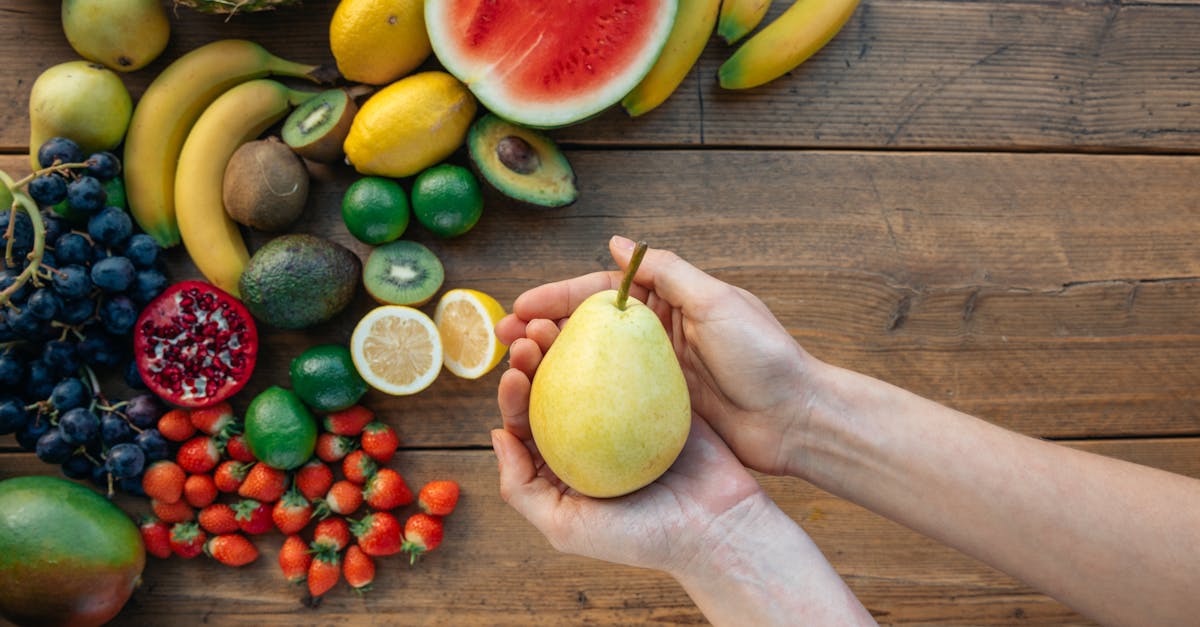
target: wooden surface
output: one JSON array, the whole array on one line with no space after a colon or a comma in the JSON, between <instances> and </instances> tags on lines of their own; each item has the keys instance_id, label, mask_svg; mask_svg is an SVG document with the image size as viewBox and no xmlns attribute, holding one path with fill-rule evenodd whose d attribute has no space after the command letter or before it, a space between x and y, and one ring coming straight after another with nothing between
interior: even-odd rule
<instances>
[{"instance_id":1,"label":"wooden surface","mask_svg":"<svg viewBox=\"0 0 1200 627\"><path fill-rule=\"evenodd\" d=\"M581 202L565 211L525 212L491 196L479 227L457 240L435 240L416 226L406 235L429 244L446 264L446 287L479 287L509 305L518 293L540 283L612 266L604 245L610 233L624 233L676 251L712 273L759 294L802 345L824 360L865 372L1018 431L1193 476L1200 476L1200 315L1200 4L1192 0L1154 3L1030 0L865 0L848 26L826 49L789 76L749 93L721 92L712 77L728 50L715 40L673 100L641 120L615 112L553 133L567 148L581 185ZM399 430L405 445L395 465L414 484L445 476L463 482L464 502L448 523L446 545L413 569L397 558L382 562L375 592L361 599L342 591L310 611L275 573L276 536L259 543L265 558L236 572L199 560L150 560L144 585L118 619L119 624L353 624L368 620L405 624L703 623L704 619L674 582L665 576L556 554L536 532L499 499L487 430L500 422L494 401L498 371L471 383L445 374L420 396L396 399L372 392L366 402ZM884 624L1087 624L1070 610L980 563L794 479L762 478L769 492L809 532L874 615ZM58 25L57 2L0 1L0 170L27 173L27 91L41 69L74 57ZM171 58L215 38L248 37L296 61L329 62L326 30L335 2L310 0L304 10L223 20L179 10L166 56L125 79L135 98ZM350 311L313 331L264 331L259 371L234 406L242 410L253 392L286 381L287 361L314 342L346 342L356 319L371 306L362 294ZM300 230L322 234L365 254L340 224L337 202L353 174L339 169L315 184ZM8 436L0 438L0 477L57 471L18 449ZM181 249L171 253L172 278L196 276ZM121 500L131 513L146 511L141 501Z\"/></svg>"}]
</instances>

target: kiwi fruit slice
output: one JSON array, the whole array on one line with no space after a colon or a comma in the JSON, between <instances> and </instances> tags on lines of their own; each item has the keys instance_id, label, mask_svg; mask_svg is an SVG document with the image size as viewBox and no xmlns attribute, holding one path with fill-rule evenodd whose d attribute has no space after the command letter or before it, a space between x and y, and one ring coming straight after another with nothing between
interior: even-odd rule
<instances>
[{"instance_id":1,"label":"kiwi fruit slice","mask_svg":"<svg viewBox=\"0 0 1200 627\"><path fill-rule=\"evenodd\" d=\"M318 94L296 108L287 118L282 126L281 135L285 143L301 156L320 163L331 163L343 157L343 143L350 130L352 121L358 109L353 94L344 89L331 89Z\"/></svg>"},{"instance_id":2,"label":"kiwi fruit slice","mask_svg":"<svg viewBox=\"0 0 1200 627\"><path fill-rule=\"evenodd\" d=\"M427 303L440 288L444 280L444 267L435 254L427 247L417 242L408 240L398 240L373 248L363 268L363 280L367 291L375 300L383 304L418 306Z\"/></svg>"}]
</instances>

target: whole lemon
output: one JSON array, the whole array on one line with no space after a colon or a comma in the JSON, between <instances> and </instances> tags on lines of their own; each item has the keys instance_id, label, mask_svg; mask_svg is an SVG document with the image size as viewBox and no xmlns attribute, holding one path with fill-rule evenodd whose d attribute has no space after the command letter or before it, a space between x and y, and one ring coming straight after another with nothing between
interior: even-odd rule
<instances>
[{"instance_id":1,"label":"whole lemon","mask_svg":"<svg viewBox=\"0 0 1200 627\"><path fill-rule=\"evenodd\" d=\"M344 145L344 151L351 164L362 174L398 178L411 176L447 158L462 144L477 107L475 98L462 83L448 73L437 71L429 71L408 76L386 87L371 97L356 114Z\"/></svg>"},{"instance_id":2,"label":"whole lemon","mask_svg":"<svg viewBox=\"0 0 1200 627\"><path fill-rule=\"evenodd\" d=\"M431 53L432 49L426 30L422 0L342 0L334 12L330 27L330 47L340 73L349 80L378 85L387 84L415 70Z\"/></svg>"}]
</instances>

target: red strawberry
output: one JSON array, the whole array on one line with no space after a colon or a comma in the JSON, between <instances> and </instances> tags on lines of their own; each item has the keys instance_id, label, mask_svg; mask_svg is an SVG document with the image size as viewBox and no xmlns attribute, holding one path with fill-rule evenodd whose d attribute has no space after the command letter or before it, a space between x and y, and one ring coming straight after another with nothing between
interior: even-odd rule
<instances>
[{"instance_id":1,"label":"red strawberry","mask_svg":"<svg viewBox=\"0 0 1200 627\"><path fill-rule=\"evenodd\" d=\"M392 555L400 552L405 543L401 535L401 529L399 521L389 513L383 512L375 512L358 521L352 522L350 526L352 532L357 539L357 543L366 554L374 556L381 556Z\"/></svg>"},{"instance_id":2,"label":"red strawberry","mask_svg":"<svg viewBox=\"0 0 1200 627\"><path fill-rule=\"evenodd\" d=\"M237 502L233 507L239 528L246 533L254 535L264 533L271 530L273 526L270 505L250 499Z\"/></svg>"},{"instance_id":3,"label":"red strawberry","mask_svg":"<svg viewBox=\"0 0 1200 627\"><path fill-rule=\"evenodd\" d=\"M349 408L331 413L325 417L323 424L326 431L338 435L353 437L358 436L366 425L374 419L374 414L369 409L356 405Z\"/></svg>"},{"instance_id":4,"label":"red strawberry","mask_svg":"<svg viewBox=\"0 0 1200 627\"><path fill-rule=\"evenodd\" d=\"M212 477L206 474L194 474L187 478L184 485L184 499L192 506L196 508L203 508L214 502L218 494L217 488Z\"/></svg>"},{"instance_id":5,"label":"red strawberry","mask_svg":"<svg viewBox=\"0 0 1200 627\"><path fill-rule=\"evenodd\" d=\"M220 450L215 440L208 436L198 436L189 440L182 445L177 453L176 460L180 467L190 474L197 474L206 473L212 470L220 460Z\"/></svg>"},{"instance_id":6,"label":"red strawberry","mask_svg":"<svg viewBox=\"0 0 1200 627\"><path fill-rule=\"evenodd\" d=\"M289 583L298 584L306 579L308 569L312 560L312 556L307 545L299 535L293 534L286 538L278 554L278 562L285 578Z\"/></svg>"},{"instance_id":7,"label":"red strawberry","mask_svg":"<svg viewBox=\"0 0 1200 627\"><path fill-rule=\"evenodd\" d=\"M175 462L168 460L162 460L152 463L144 472L142 482L143 489L150 498L167 503L177 502L181 499L186 478L186 473Z\"/></svg>"},{"instance_id":8,"label":"red strawberry","mask_svg":"<svg viewBox=\"0 0 1200 627\"><path fill-rule=\"evenodd\" d=\"M362 488L346 480L342 480L333 484L325 497L317 504L318 516L322 517L326 516L331 512L336 514L345 515L351 514L361 506L363 501Z\"/></svg>"},{"instance_id":9,"label":"red strawberry","mask_svg":"<svg viewBox=\"0 0 1200 627\"><path fill-rule=\"evenodd\" d=\"M200 526L207 532L215 535L231 533L238 531L240 527L236 518L236 512L229 505L222 503L214 503L204 508L199 512L198 519Z\"/></svg>"},{"instance_id":10,"label":"red strawberry","mask_svg":"<svg viewBox=\"0 0 1200 627\"><path fill-rule=\"evenodd\" d=\"M219 465L214 472L214 483L219 492L234 493L238 491L245 479L251 464L233 460L226 460Z\"/></svg>"},{"instance_id":11,"label":"red strawberry","mask_svg":"<svg viewBox=\"0 0 1200 627\"><path fill-rule=\"evenodd\" d=\"M144 542L146 552L160 559L165 559L171 556L172 550L170 543L170 525L156 518L147 516L138 527Z\"/></svg>"},{"instance_id":12,"label":"red strawberry","mask_svg":"<svg viewBox=\"0 0 1200 627\"><path fill-rule=\"evenodd\" d=\"M234 419L232 407L225 401L211 406L192 410L190 416L191 423L199 430L210 435L217 435L223 433L229 425L233 423Z\"/></svg>"},{"instance_id":13,"label":"red strawberry","mask_svg":"<svg viewBox=\"0 0 1200 627\"><path fill-rule=\"evenodd\" d=\"M291 535L299 532L308 524L312 517L313 508L309 501L294 487L285 493L283 497L274 506L272 512L272 518L276 527L285 535Z\"/></svg>"},{"instance_id":14,"label":"red strawberry","mask_svg":"<svg viewBox=\"0 0 1200 627\"><path fill-rule=\"evenodd\" d=\"M375 576L375 565L372 559L355 544L347 549L343 562L343 573L347 582L355 592L362 594L370 589Z\"/></svg>"},{"instance_id":15,"label":"red strawberry","mask_svg":"<svg viewBox=\"0 0 1200 627\"><path fill-rule=\"evenodd\" d=\"M220 535L210 539L204 546L204 553L228 566L239 567L255 561L259 555L257 548L244 535L233 533Z\"/></svg>"},{"instance_id":16,"label":"red strawberry","mask_svg":"<svg viewBox=\"0 0 1200 627\"><path fill-rule=\"evenodd\" d=\"M340 552L349 544L351 535L349 527L345 519L338 517L332 517L321 521L314 527L313 540L311 546L314 551L329 550Z\"/></svg>"},{"instance_id":17,"label":"red strawberry","mask_svg":"<svg viewBox=\"0 0 1200 627\"><path fill-rule=\"evenodd\" d=\"M173 442L182 442L192 437L196 431L195 426L191 423L188 410L183 409L172 409L161 416L156 426L163 437Z\"/></svg>"},{"instance_id":18,"label":"red strawberry","mask_svg":"<svg viewBox=\"0 0 1200 627\"><path fill-rule=\"evenodd\" d=\"M229 458L236 461L248 463L256 461L255 457L248 447L242 434L236 434L228 439L226 445L226 453Z\"/></svg>"},{"instance_id":19,"label":"red strawberry","mask_svg":"<svg viewBox=\"0 0 1200 627\"><path fill-rule=\"evenodd\" d=\"M161 520L167 523L179 523L193 520L195 514L193 509L185 500L179 500L173 503L167 503L153 499L152 498L151 503L152 512Z\"/></svg>"},{"instance_id":20,"label":"red strawberry","mask_svg":"<svg viewBox=\"0 0 1200 627\"><path fill-rule=\"evenodd\" d=\"M183 522L172 525L170 534L169 543L172 550L181 557L190 559L200 554L206 539L206 535L195 522Z\"/></svg>"},{"instance_id":21,"label":"red strawberry","mask_svg":"<svg viewBox=\"0 0 1200 627\"><path fill-rule=\"evenodd\" d=\"M285 472L271 467L263 463L257 463L249 471L244 481L238 490L238 494L243 497L254 499L267 503L274 503L281 498L286 489L287 483L287 476Z\"/></svg>"},{"instance_id":22,"label":"red strawberry","mask_svg":"<svg viewBox=\"0 0 1200 627\"><path fill-rule=\"evenodd\" d=\"M413 501L413 494L399 473L389 468L382 468L372 477L368 481L363 490L364 499L369 506L377 510L384 511L391 510L408 504Z\"/></svg>"},{"instance_id":23,"label":"red strawberry","mask_svg":"<svg viewBox=\"0 0 1200 627\"><path fill-rule=\"evenodd\" d=\"M411 554L410 563L415 563L417 559L426 553L435 549L441 544L444 533L443 522L441 518L423 513L418 513L409 517L404 526L404 539L402 550Z\"/></svg>"},{"instance_id":24,"label":"red strawberry","mask_svg":"<svg viewBox=\"0 0 1200 627\"><path fill-rule=\"evenodd\" d=\"M370 457L381 464L387 464L394 455L399 445L399 438L393 429L387 424L378 421L367 424L361 436L360 446Z\"/></svg>"},{"instance_id":25,"label":"red strawberry","mask_svg":"<svg viewBox=\"0 0 1200 627\"><path fill-rule=\"evenodd\" d=\"M350 452L354 449L355 444L354 439L330 433L323 433L318 436L316 443L315 450L316 456L325 462L332 463L340 461Z\"/></svg>"},{"instance_id":26,"label":"red strawberry","mask_svg":"<svg viewBox=\"0 0 1200 627\"><path fill-rule=\"evenodd\" d=\"M342 468L346 479L360 486L364 484L376 471L378 467L376 462L362 450L357 450L350 453L343 459Z\"/></svg>"},{"instance_id":27,"label":"red strawberry","mask_svg":"<svg viewBox=\"0 0 1200 627\"><path fill-rule=\"evenodd\" d=\"M340 559L338 554L333 552L322 552L316 554L310 564L307 575L307 581L309 592L313 599L312 604L318 602L321 596L334 587L340 579Z\"/></svg>"},{"instance_id":28,"label":"red strawberry","mask_svg":"<svg viewBox=\"0 0 1200 627\"><path fill-rule=\"evenodd\" d=\"M420 508L427 514L438 516L445 516L450 514L454 509L458 500L460 492L459 484L450 480L431 481L421 488L418 498Z\"/></svg>"},{"instance_id":29,"label":"red strawberry","mask_svg":"<svg viewBox=\"0 0 1200 627\"><path fill-rule=\"evenodd\" d=\"M330 468L319 460L312 459L297 470L295 477L295 484L306 498L312 501L322 498L328 491L334 481L334 476Z\"/></svg>"}]
</instances>

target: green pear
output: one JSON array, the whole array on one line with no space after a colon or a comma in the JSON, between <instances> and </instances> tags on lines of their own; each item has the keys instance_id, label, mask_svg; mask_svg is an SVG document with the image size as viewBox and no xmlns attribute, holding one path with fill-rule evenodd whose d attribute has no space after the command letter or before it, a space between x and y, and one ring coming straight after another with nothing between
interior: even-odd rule
<instances>
[{"instance_id":1,"label":"green pear","mask_svg":"<svg viewBox=\"0 0 1200 627\"><path fill-rule=\"evenodd\" d=\"M632 262L621 290L608 290L590 296L575 310L539 365L532 383L529 412L531 430L539 451L552 471L576 492L599 498L620 496L638 490L661 476L674 462L686 441L691 425L690 401L685 379L665 329L655 313L638 300L627 296L628 284L638 263Z\"/></svg>"},{"instance_id":2,"label":"green pear","mask_svg":"<svg viewBox=\"0 0 1200 627\"><path fill-rule=\"evenodd\" d=\"M113 70L128 72L142 68L159 56L167 46L171 27L161 0L63 0L61 11L62 26L67 39L74 50L84 58L104 65Z\"/></svg>"},{"instance_id":3,"label":"green pear","mask_svg":"<svg viewBox=\"0 0 1200 627\"><path fill-rule=\"evenodd\" d=\"M30 148L32 165L35 170L40 168L36 156L39 146L52 137L66 137L76 142L86 154L115 148L123 139L132 116L132 98L118 75L101 65L85 61L72 61L50 67L37 78L30 93L29 110L31 131Z\"/></svg>"}]
</instances>

